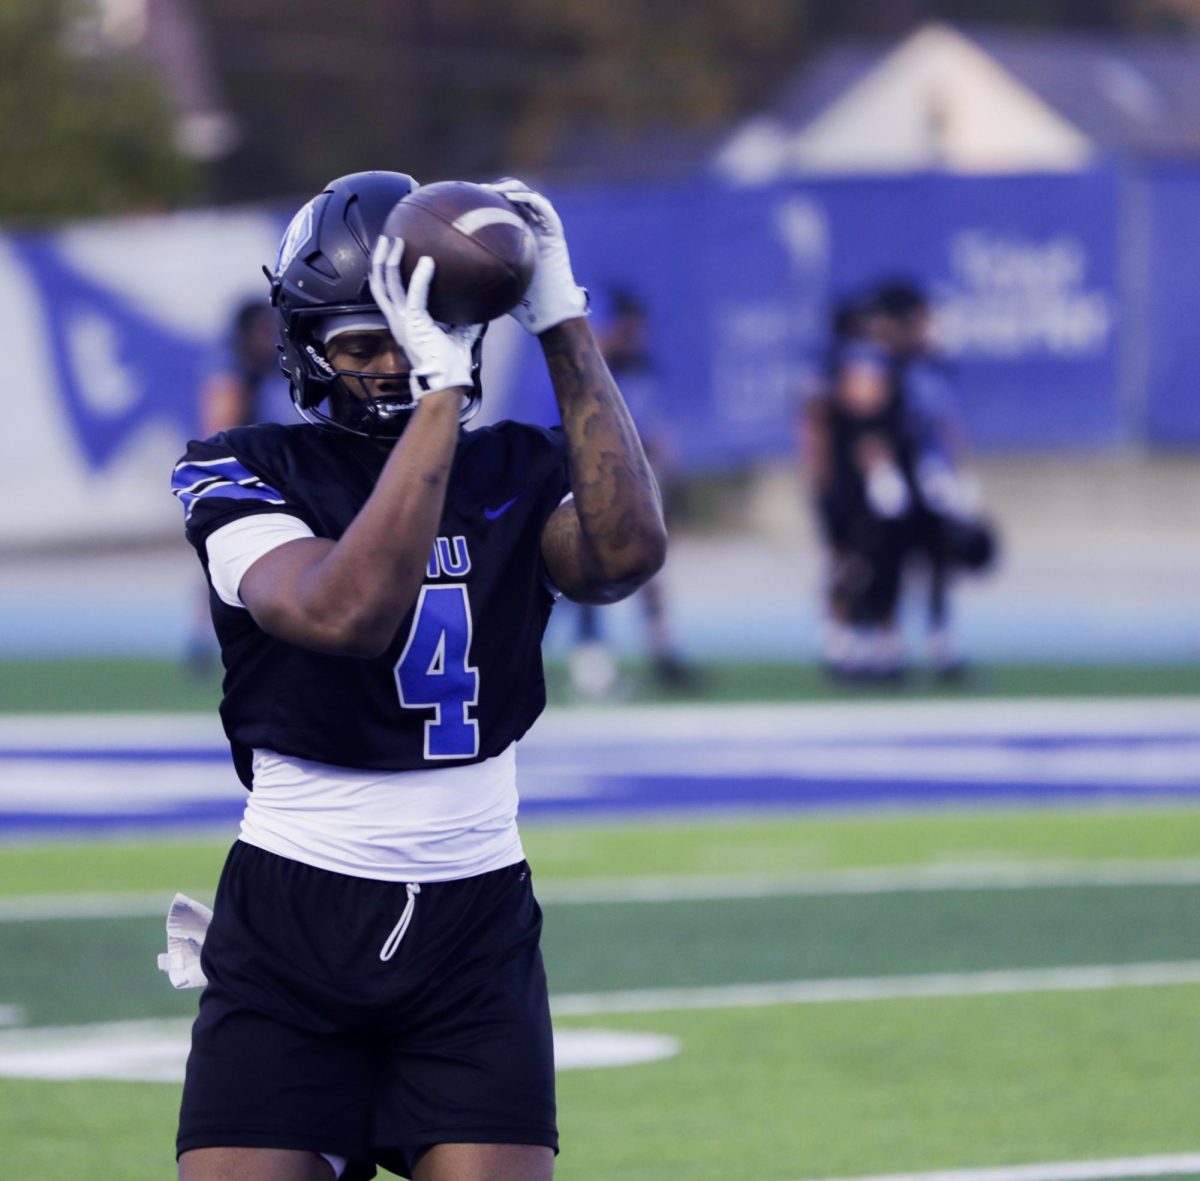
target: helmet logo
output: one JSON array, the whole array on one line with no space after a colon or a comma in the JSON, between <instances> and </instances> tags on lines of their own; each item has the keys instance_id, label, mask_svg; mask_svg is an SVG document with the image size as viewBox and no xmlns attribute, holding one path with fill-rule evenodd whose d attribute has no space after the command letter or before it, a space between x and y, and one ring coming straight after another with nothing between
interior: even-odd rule
<instances>
[{"instance_id":1,"label":"helmet logo","mask_svg":"<svg viewBox=\"0 0 1200 1181\"><path fill-rule=\"evenodd\" d=\"M336 372L325 357L320 353L311 345L306 345L304 350L317 368L329 376L335 376Z\"/></svg>"},{"instance_id":2,"label":"helmet logo","mask_svg":"<svg viewBox=\"0 0 1200 1181\"><path fill-rule=\"evenodd\" d=\"M305 204L293 217L284 234L277 257L275 271L277 275L286 269L312 237L313 229L313 209L315 198Z\"/></svg>"}]
</instances>

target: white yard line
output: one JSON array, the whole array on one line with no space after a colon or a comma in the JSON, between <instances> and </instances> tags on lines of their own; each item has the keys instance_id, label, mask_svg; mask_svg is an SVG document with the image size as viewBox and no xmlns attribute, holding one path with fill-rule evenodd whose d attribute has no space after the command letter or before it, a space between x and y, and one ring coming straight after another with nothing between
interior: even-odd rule
<instances>
[{"instance_id":1,"label":"white yard line","mask_svg":"<svg viewBox=\"0 0 1200 1181\"><path fill-rule=\"evenodd\" d=\"M551 999L552 1013L558 1017L815 1004L925 998L943 998L1062 991L1087 991L1200 983L1200 961L1173 962L880 977L843 978L673 989L655 989L557 995Z\"/></svg>"},{"instance_id":2,"label":"white yard line","mask_svg":"<svg viewBox=\"0 0 1200 1181\"><path fill-rule=\"evenodd\" d=\"M527 741L530 746L553 746L600 738L628 741L711 740L715 735L731 741L778 740L781 735L819 740L935 735L1009 735L1016 733L1051 735L1171 734L1200 732L1200 699L1182 697L1156 697L1055 699L995 699L972 701L932 701L828 703L743 703L616 706L548 710ZM48 745L64 750L171 746L179 744L223 750L226 745L214 713L150 714L69 714L12 715L0 717L0 750Z\"/></svg>"},{"instance_id":3,"label":"white yard line","mask_svg":"<svg viewBox=\"0 0 1200 1181\"><path fill-rule=\"evenodd\" d=\"M827 1179L827 1181L1109 1181L1122 1178L1142 1178L1200 1174L1200 1153L1172 1154L1084 1161L1050 1162L1037 1164L928 1172L874 1175L869 1177Z\"/></svg>"},{"instance_id":4,"label":"white yard line","mask_svg":"<svg viewBox=\"0 0 1200 1181\"><path fill-rule=\"evenodd\" d=\"M0 899L0 922L12 922L81 919L99 919L146 916L161 913L164 919L175 892L165 890L156 892L130 893L102 893L16 896Z\"/></svg>"},{"instance_id":5,"label":"white yard line","mask_svg":"<svg viewBox=\"0 0 1200 1181\"><path fill-rule=\"evenodd\" d=\"M1108 887L1200 884L1200 860L1187 859L1155 862L1109 861L1089 863L1067 862L1032 864L1015 862L981 866L953 865L889 869L843 870L791 875L695 875L539 880L535 891L542 902L559 905L596 905L626 903L660 903L763 898L852 895L863 896L916 892ZM132 917L165 912L174 891L163 891L27 895L0 898L0 922Z\"/></svg>"},{"instance_id":6,"label":"white yard line","mask_svg":"<svg viewBox=\"0 0 1200 1181\"><path fill-rule=\"evenodd\" d=\"M896 893L971 890L1005 890L1200 884L1200 860L1148 862L1120 861L1028 864L1015 862L981 866L951 865L888 869L841 870L793 875L693 875L539 881L535 889L541 901L558 904L599 904L631 902L717 901L725 899L841 895L883 895Z\"/></svg>"}]
</instances>

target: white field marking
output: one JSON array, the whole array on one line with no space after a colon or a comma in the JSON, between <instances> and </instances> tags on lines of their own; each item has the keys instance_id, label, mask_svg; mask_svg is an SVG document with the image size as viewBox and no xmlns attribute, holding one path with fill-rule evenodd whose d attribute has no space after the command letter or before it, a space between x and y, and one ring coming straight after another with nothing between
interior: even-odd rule
<instances>
[{"instance_id":1,"label":"white field marking","mask_svg":"<svg viewBox=\"0 0 1200 1181\"><path fill-rule=\"evenodd\" d=\"M1153 862L1046 863L1042 864L1002 863L981 866L953 865L873 870L845 870L792 875L714 875L540 880L535 888L542 903L561 905L598 905L628 903L661 903L783 897L864 896L903 893L1174 885L1200 885L1200 859ZM165 916L171 892L164 891L23 895L0 898L0 922L133 917L161 913Z\"/></svg>"},{"instance_id":2,"label":"white field marking","mask_svg":"<svg viewBox=\"0 0 1200 1181\"><path fill-rule=\"evenodd\" d=\"M616 757L620 774L644 774L669 779L735 779L767 775L787 779L825 782L846 779L892 782L904 778L921 782L1024 783L1043 785L1083 783L1145 789L1200 783L1200 737L1159 742L1137 735L1137 740L1088 738L1086 742L1054 748L1025 747L997 738L887 742L864 738L856 744L818 742L777 736L773 742L731 743L724 737L699 740L682 751L670 745L623 746ZM530 752L521 772L522 785L580 777L580 764L590 753L585 745L568 750Z\"/></svg>"},{"instance_id":3,"label":"white field marking","mask_svg":"<svg viewBox=\"0 0 1200 1181\"><path fill-rule=\"evenodd\" d=\"M11 1026L19 1026L24 1024L24 1010L21 1006L15 1005L0 1005L0 1027Z\"/></svg>"},{"instance_id":4,"label":"white field marking","mask_svg":"<svg viewBox=\"0 0 1200 1181\"><path fill-rule=\"evenodd\" d=\"M522 745L529 747L569 746L583 739L697 742L721 735L733 744L751 741L777 742L781 738L821 740L934 736L1087 735L1095 736L1200 734L1200 699L1184 697L1152 698L1054 699L766 704L697 704L629 707L613 706L548 710ZM184 745L217 750L226 747L216 711L209 713L149 714L48 714L10 715L0 719L0 750L35 747L67 750L90 749L139 749Z\"/></svg>"},{"instance_id":5,"label":"white field marking","mask_svg":"<svg viewBox=\"0 0 1200 1181\"><path fill-rule=\"evenodd\" d=\"M1146 1178L1179 1175L1186 1176L1200 1174L1200 1153L1171 1154L1083 1161L1051 1162L1028 1165L1007 1166L914 1173L874 1175L869 1177L828 1179L828 1181L1109 1181L1126 1178Z\"/></svg>"},{"instance_id":6,"label":"white field marking","mask_svg":"<svg viewBox=\"0 0 1200 1181\"><path fill-rule=\"evenodd\" d=\"M164 922L175 892L165 890L154 892L125 892L70 894L25 895L0 899L0 922L14 922L83 919L105 919L129 917L142 917L161 913Z\"/></svg>"},{"instance_id":7,"label":"white field marking","mask_svg":"<svg viewBox=\"0 0 1200 1181\"><path fill-rule=\"evenodd\" d=\"M571 745L582 738L624 740L704 742L717 734L734 743L761 741L778 742L781 738L877 740L886 738L932 736L1090 735L1094 736L1200 734L1200 697L1093 699L1000 699L948 702L922 700L895 702L698 705L619 707L548 711L531 733L538 746Z\"/></svg>"},{"instance_id":8,"label":"white field marking","mask_svg":"<svg viewBox=\"0 0 1200 1181\"><path fill-rule=\"evenodd\" d=\"M1029 969L880 977L845 978L689 988L636 990L600 993L563 994L551 998L551 1012L557 1017L814 1004L929 998L946 998L1063 991L1091 991L1133 987L1152 987L1200 983L1200 961L1183 961L1175 963L1150 963L1043 969Z\"/></svg>"},{"instance_id":9,"label":"white field marking","mask_svg":"<svg viewBox=\"0 0 1200 1181\"><path fill-rule=\"evenodd\" d=\"M803 782L873 781L909 778L925 782L986 783L1015 781L1046 785L1084 783L1133 791L1200 786L1200 699L1165 698L1128 700L932 702L607 708L551 712L523 744L519 761L522 796L529 801L582 798L610 791L593 769L612 766L608 754L617 749L620 774L722 778L769 775ZM203 801L237 807L242 795L225 753L225 742L215 715L65 715L0 718L0 751L15 754L0 760L0 807L12 814L52 808L79 817L152 811L163 816ZM25 750L98 753L93 759L24 758L15 752ZM1015 736L1087 740L1055 746L1016 746L1004 741ZM106 758L104 752L145 752L143 760ZM158 750L200 753L200 757L154 758Z\"/></svg>"},{"instance_id":10,"label":"white field marking","mask_svg":"<svg viewBox=\"0 0 1200 1181\"><path fill-rule=\"evenodd\" d=\"M43 1027L0 1032L0 1076L59 1080L96 1078L175 1083L182 1082L193 1020L189 1019L156 1019L57 1027ZM567 1070L630 1065L672 1057L680 1051L680 1041L672 1036L639 1032L574 1029L554 1031L556 1070Z\"/></svg>"},{"instance_id":11,"label":"white field marking","mask_svg":"<svg viewBox=\"0 0 1200 1181\"><path fill-rule=\"evenodd\" d=\"M542 902L558 904L658 903L753 898L892 894L896 893L983 890L1007 890L1200 884L1200 859L1148 863L1120 861L1087 863L996 863L988 865L943 865L895 869L843 870L792 875L722 875L603 878L538 882L535 891Z\"/></svg>"},{"instance_id":12,"label":"white field marking","mask_svg":"<svg viewBox=\"0 0 1200 1181\"><path fill-rule=\"evenodd\" d=\"M168 816L180 808L199 803L227 803L230 816L237 815L247 794L237 779L231 762L206 759L104 759L47 757L35 759L11 758L0 760L0 813L13 814L50 811L58 817L119 816L147 812ZM575 774L569 777L542 777L522 788L524 799L569 799L590 796L593 790L585 778Z\"/></svg>"},{"instance_id":13,"label":"white field marking","mask_svg":"<svg viewBox=\"0 0 1200 1181\"><path fill-rule=\"evenodd\" d=\"M0 750L22 749L81 750L145 749L186 747L216 750L224 749L227 744L215 709L211 714L203 713L159 714L60 714L8 715L0 718Z\"/></svg>"},{"instance_id":14,"label":"white field marking","mask_svg":"<svg viewBox=\"0 0 1200 1181\"><path fill-rule=\"evenodd\" d=\"M228 802L233 811L246 795L231 766L208 761L133 759L14 759L0 761L0 811L11 813L48 811L62 816L116 815L150 812L168 815L184 804Z\"/></svg>"},{"instance_id":15,"label":"white field marking","mask_svg":"<svg viewBox=\"0 0 1200 1181\"><path fill-rule=\"evenodd\" d=\"M683 782L705 779L728 781L765 775L793 780L802 796L805 784L906 781L955 784L1028 783L1031 791L1043 786L1082 784L1150 794L1163 789L1200 787L1200 741L1129 747L1116 744L1053 751L1019 750L991 743L966 748L871 745L837 748L796 743L777 748L723 746L626 750L620 755L620 775L644 774ZM167 817L190 805L227 805L230 818L238 812L246 796L230 764L204 759L49 759L0 758L0 811L12 816L49 810L64 817L118 816L150 813ZM600 779L589 768L594 752L578 747L571 756L544 758L548 752L530 753L518 773L521 798L527 802L583 799L610 793L611 771Z\"/></svg>"}]
</instances>

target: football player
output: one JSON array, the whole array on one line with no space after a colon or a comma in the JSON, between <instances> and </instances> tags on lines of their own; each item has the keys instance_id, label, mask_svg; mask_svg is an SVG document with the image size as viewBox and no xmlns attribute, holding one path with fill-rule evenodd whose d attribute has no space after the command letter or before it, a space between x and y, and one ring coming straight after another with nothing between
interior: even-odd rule
<instances>
[{"instance_id":1,"label":"football player","mask_svg":"<svg viewBox=\"0 0 1200 1181\"><path fill-rule=\"evenodd\" d=\"M877 335L890 358L893 395L900 413L895 425L900 435L892 444L910 487L912 507L907 559L916 558L926 569L928 580L927 622L929 655L934 676L944 680L957 680L967 670L951 634L949 593L953 576L961 571L981 572L991 565L997 548L994 528L980 513L973 480L961 469L965 440L955 407L949 367L936 350L929 298L920 286L908 280L893 280L880 285L870 304Z\"/></svg>"},{"instance_id":2,"label":"football player","mask_svg":"<svg viewBox=\"0 0 1200 1181\"><path fill-rule=\"evenodd\" d=\"M801 452L812 483L818 523L829 550L830 574L825 592L829 621L822 646L825 670L838 681L893 681L903 674L902 650L895 618L908 533L910 499L898 445L903 441L889 355L869 336L864 305L848 301L834 313L832 337L823 373L801 405Z\"/></svg>"},{"instance_id":3,"label":"football player","mask_svg":"<svg viewBox=\"0 0 1200 1181\"><path fill-rule=\"evenodd\" d=\"M443 327L425 311L434 262L420 259L405 290L398 275L404 243L380 236L387 214L416 184L406 175L376 171L339 178L300 210L286 232L270 282L293 399L307 423L242 427L190 445L173 482L211 588L212 613L226 671L221 715L239 775L250 793L192 978L205 980L187 1069L177 1145L181 1181L360 1181L382 1168L423 1181L546 1181L557 1149L551 1028L539 941L541 921L518 831L515 745L545 706L540 640L556 595L602 604L628 595L661 568L667 546L659 493L629 415L588 328L586 292L575 283L560 220L547 199L512 180L497 185L535 231L539 257L531 288L513 314L541 343L563 423L553 431L507 422L466 433L461 426L479 401L480 327Z\"/></svg>"}]
</instances>

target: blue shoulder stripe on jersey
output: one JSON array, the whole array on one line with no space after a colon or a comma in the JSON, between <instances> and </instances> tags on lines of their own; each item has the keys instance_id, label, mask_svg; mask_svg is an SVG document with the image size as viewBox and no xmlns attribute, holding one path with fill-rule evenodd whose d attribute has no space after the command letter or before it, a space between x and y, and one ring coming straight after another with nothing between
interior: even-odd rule
<instances>
[{"instance_id":1,"label":"blue shoulder stripe on jersey","mask_svg":"<svg viewBox=\"0 0 1200 1181\"><path fill-rule=\"evenodd\" d=\"M264 503L281 505L286 503L281 493L252 474L234 457L225 457L212 460L184 460L173 469L172 492L185 507L185 519L190 516L195 503L202 498L209 496L223 499L256 500Z\"/></svg>"}]
</instances>

